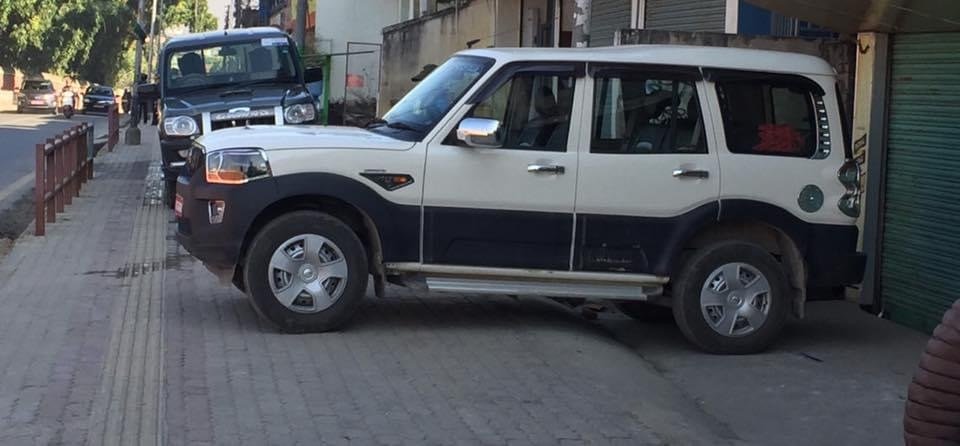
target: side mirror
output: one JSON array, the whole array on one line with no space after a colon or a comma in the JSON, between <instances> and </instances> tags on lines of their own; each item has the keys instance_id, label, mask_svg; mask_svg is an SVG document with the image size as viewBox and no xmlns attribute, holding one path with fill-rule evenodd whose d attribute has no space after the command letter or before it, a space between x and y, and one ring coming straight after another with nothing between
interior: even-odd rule
<instances>
[{"instance_id":1,"label":"side mirror","mask_svg":"<svg viewBox=\"0 0 960 446\"><path fill-rule=\"evenodd\" d=\"M308 84L322 81L324 76L324 69L321 67L316 67L314 68L309 68L304 70L304 83Z\"/></svg>"},{"instance_id":2,"label":"side mirror","mask_svg":"<svg viewBox=\"0 0 960 446\"><path fill-rule=\"evenodd\" d=\"M498 137L498 131L500 128L500 121L492 119L480 118L465 118L459 125L457 129L457 139L464 142L467 146L477 148L500 148L502 144Z\"/></svg>"},{"instance_id":3,"label":"side mirror","mask_svg":"<svg viewBox=\"0 0 960 446\"><path fill-rule=\"evenodd\" d=\"M154 83L147 84L141 84L136 86L137 95L142 98L153 99L159 97L159 88L158 84Z\"/></svg>"}]
</instances>

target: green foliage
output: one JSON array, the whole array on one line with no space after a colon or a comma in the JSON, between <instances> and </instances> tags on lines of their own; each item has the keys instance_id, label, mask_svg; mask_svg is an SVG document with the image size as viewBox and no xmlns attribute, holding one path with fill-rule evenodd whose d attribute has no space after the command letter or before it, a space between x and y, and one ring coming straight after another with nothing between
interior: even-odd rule
<instances>
[{"instance_id":1,"label":"green foliage","mask_svg":"<svg viewBox=\"0 0 960 446\"><path fill-rule=\"evenodd\" d=\"M1 0L0 5L0 65L33 73L46 71L78 75L82 78L97 82L109 82L115 78L121 56L132 40L130 28L134 18L130 0Z\"/></svg>"},{"instance_id":2,"label":"green foliage","mask_svg":"<svg viewBox=\"0 0 960 446\"><path fill-rule=\"evenodd\" d=\"M198 32L209 31L217 29L218 25L217 19L208 9L207 0L165 0L164 24L168 26L179 25L186 25L193 32Z\"/></svg>"}]
</instances>

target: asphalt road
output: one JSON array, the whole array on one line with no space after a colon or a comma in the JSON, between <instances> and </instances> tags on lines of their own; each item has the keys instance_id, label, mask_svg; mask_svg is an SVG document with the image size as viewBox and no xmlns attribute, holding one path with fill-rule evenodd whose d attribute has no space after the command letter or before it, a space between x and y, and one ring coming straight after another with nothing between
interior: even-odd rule
<instances>
[{"instance_id":1,"label":"asphalt road","mask_svg":"<svg viewBox=\"0 0 960 446\"><path fill-rule=\"evenodd\" d=\"M44 114L30 114L0 113L0 157L3 167L0 171L0 199L13 193L13 189L20 190L25 177L33 173L35 166L35 145L81 122L90 122L94 124L97 136L106 135L107 121L105 115L74 115L69 121L61 116L55 116Z\"/></svg>"},{"instance_id":2,"label":"asphalt road","mask_svg":"<svg viewBox=\"0 0 960 446\"><path fill-rule=\"evenodd\" d=\"M30 114L0 113L0 181L0 242L6 238L16 238L32 220L33 201L31 194L34 178L36 144L82 122L94 123L96 140L102 140L107 132L107 120L105 115L75 115L69 120L62 117L45 114Z\"/></svg>"}]
</instances>

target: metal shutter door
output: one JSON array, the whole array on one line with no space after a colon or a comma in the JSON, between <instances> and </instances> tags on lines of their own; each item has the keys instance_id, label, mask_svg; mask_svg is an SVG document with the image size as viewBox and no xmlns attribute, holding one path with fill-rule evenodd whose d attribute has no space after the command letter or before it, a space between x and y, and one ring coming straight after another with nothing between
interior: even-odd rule
<instances>
[{"instance_id":1,"label":"metal shutter door","mask_svg":"<svg viewBox=\"0 0 960 446\"><path fill-rule=\"evenodd\" d=\"M893 41L891 85L881 267L881 294L885 312L894 321L929 332L935 328L943 313L960 295L957 280L960 275L960 33L938 34L907 34L895 36Z\"/></svg>"},{"instance_id":2,"label":"metal shutter door","mask_svg":"<svg viewBox=\"0 0 960 446\"><path fill-rule=\"evenodd\" d=\"M647 0L646 7L645 28L655 30L703 32L714 32L723 33L725 29L725 16L726 0Z\"/></svg>"},{"instance_id":3,"label":"metal shutter door","mask_svg":"<svg viewBox=\"0 0 960 446\"><path fill-rule=\"evenodd\" d=\"M593 47L613 45L616 31L630 28L631 24L631 14L632 4L631 0L593 0L591 10L590 46Z\"/></svg>"}]
</instances>

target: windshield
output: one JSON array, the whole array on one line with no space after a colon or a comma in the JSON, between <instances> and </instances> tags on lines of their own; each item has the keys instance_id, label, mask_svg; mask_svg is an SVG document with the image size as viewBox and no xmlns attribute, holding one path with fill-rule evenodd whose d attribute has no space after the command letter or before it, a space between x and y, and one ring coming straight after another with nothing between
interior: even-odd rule
<instances>
[{"instance_id":1,"label":"windshield","mask_svg":"<svg viewBox=\"0 0 960 446\"><path fill-rule=\"evenodd\" d=\"M23 91L28 92L34 92L49 91L53 89L52 84L48 81L26 81L23 87Z\"/></svg>"},{"instance_id":2,"label":"windshield","mask_svg":"<svg viewBox=\"0 0 960 446\"><path fill-rule=\"evenodd\" d=\"M237 84L268 82L295 82L299 80L297 67L294 62L294 54L286 37L262 38L255 41L232 43L209 47L178 50L168 53L163 76L166 89L171 93Z\"/></svg>"},{"instance_id":3,"label":"windshield","mask_svg":"<svg viewBox=\"0 0 960 446\"><path fill-rule=\"evenodd\" d=\"M91 87L86 91L86 95L105 96L113 96L113 93L111 89L104 87Z\"/></svg>"},{"instance_id":4,"label":"windshield","mask_svg":"<svg viewBox=\"0 0 960 446\"><path fill-rule=\"evenodd\" d=\"M458 56L452 58L431 73L396 104L382 119L388 125L410 127L415 131L424 134L432 129L447 113L452 107L493 64L493 60L484 58L468 56Z\"/></svg>"}]
</instances>

